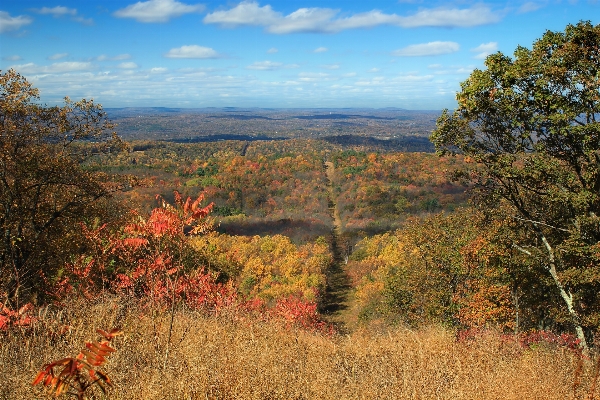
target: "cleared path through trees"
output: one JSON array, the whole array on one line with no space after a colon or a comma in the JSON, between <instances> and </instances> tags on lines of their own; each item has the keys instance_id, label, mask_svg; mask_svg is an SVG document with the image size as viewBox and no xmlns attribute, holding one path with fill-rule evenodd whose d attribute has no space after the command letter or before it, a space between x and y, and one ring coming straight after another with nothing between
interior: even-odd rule
<instances>
[{"instance_id":1,"label":"cleared path through trees","mask_svg":"<svg viewBox=\"0 0 600 400\"><path fill-rule=\"evenodd\" d=\"M335 199L335 194L333 188L333 182L335 171L333 162L325 162L324 164L328 181L328 186L329 208L333 218L334 224L330 237L330 244L333 255L333 261L327 272L327 287L321 307L321 311L328 320L335 325L339 330L343 331L347 329L346 322L346 312L349 308L349 301L351 288L350 284L350 280L344 268L345 263L342 257L342 251L339 239L342 232L342 224Z\"/></svg>"}]
</instances>

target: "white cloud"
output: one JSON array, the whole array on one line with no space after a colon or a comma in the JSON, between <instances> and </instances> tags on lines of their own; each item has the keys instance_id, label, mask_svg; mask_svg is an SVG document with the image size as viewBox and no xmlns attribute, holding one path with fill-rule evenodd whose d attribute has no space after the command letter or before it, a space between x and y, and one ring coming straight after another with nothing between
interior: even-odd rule
<instances>
[{"instance_id":1,"label":"white cloud","mask_svg":"<svg viewBox=\"0 0 600 400\"><path fill-rule=\"evenodd\" d=\"M77 9L70 8L62 6L51 7L45 7L37 9L30 9L34 12L45 15L51 15L56 18L66 16L71 16L71 20L87 25L93 25L93 19L87 19L83 17L78 15Z\"/></svg>"},{"instance_id":2,"label":"white cloud","mask_svg":"<svg viewBox=\"0 0 600 400\"><path fill-rule=\"evenodd\" d=\"M115 61L126 60L131 58L131 54L123 53L125 54L121 54L114 56L110 57L104 54L97 57L96 58L97 61Z\"/></svg>"},{"instance_id":3,"label":"white cloud","mask_svg":"<svg viewBox=\"0 0 600 400\"><path fill-rule=\"evenodd\" d=\"M522 13L526 13L535 11L545 6L545 4L533 2L527 2L520 6L517 12Z\"/></svg>"},{"instance_id":4,"label":"white cloud","mask_svg":"<svg viewBox=\"0 0 600 400\"><path fill-rule=\"evenodd\" d=\"M325 65L321 65L321 68L332 70L336 70L340 68L340 65L338 64L329 64Z\"/></svg>"},{"instance_id":5,"label":"white cloud","mask_svg":"<svg viewBox=\"0 0 600 400\"><path fill-rule=\"evenodd\" d=\"M12 55L10 56L4 56L3 55L2 60L11 61L17 61L22 60L22 57L18 55Z\"/></svg>"},{"instance_id":6,"label":"white cloud","mask_svg":"<svg viewBox=\"0 0 600 400\"><path fill-rule=\"evenodd\" d=\"M376 10L340 18L336 18L341 11L328 8L301 8L285 16L268 5L262 7L255 1L244 1L229 10L212 12L204 18L204 23L215 23L226 27L247 26L263 26L269 33L284 34L303 32L308 33L334 33L349 29L370 28L382 25L392 25L407 28L411 28L427 26L444 27L470 27L498 22L502 17L502 13L492 11L489 7L482 5L476 5L470 8L461 9L444 7L421 10L411 16L400 16L396 14L386 14Z\"/></svg>"},{"instance_id":7,"label":"white cloud","mask_svg":"<svg viewBox=\"0 0 600 400\"><path fill-rule=\"evenodd\" d=\"M319 47L317 48L312 52L316 53L320 53L327 52L328 50L328 48L324 47Z\"/></svg>"},{"instance_id":8,"label":"white cloud","mask_svg":"<svg viewBox=\"0 0 600 400\"><path fill-rule=\"evenodd\" d=\"M120 18L132 18L140 22L146 23L163 22L167 22L172 18L181 16L185 14L202 12L206 7L200 4L192 5L188 5L175 0L150 0L148 1L141 1L116 11L113 15Z\"/></svg>"},{"instance_id":9,"label":"white cloud","mask_svg":"<svg viewBox=\"0 0 600 400\"><path fill-rule=\"evenodd\" d=\"M62 74L38 73L31 77L40 91L45 104L61 104L64 95L74 98L90 97L107 107L146 106L189 107L230 106L251 107L255 106L266 107L384 107L393 106L412 109L450 108L455 102L453 94L458 86L459 76L443 77L436 75L423 75L416 71L395 75L384 76L362 73L337 73L340 71L306 71L275 81L271 73L260 74L246 69L246 74L231 74L221 69L203 68L166 69L160 66L154 68L121 70L115 67L108 70L69 72ZM160 100L156 99L156 93L160 93ZM39 71L45 67L37 67Z\"/></svg>"},{"instance_id":10,"label":"white cloud","mask_svg":"<svg viewBox=\"0 0 600 400\"><path fill-rule=\"evenodd\" d=\"M8 32L8 31L20 29L22 26L30 24L33 20L27 16L21 16L11 17L9 13L5 11L0 11L0 33Z\"/></svg>"},{"instance_id":11,"label":"white cloud","mask_svg":"<svg viewBox=\"0 0 600 400\"><path fill-rule=\"evenodd\" d=\"M470 50L473 52L477 52L478 53L482 52L486 52L490 53L498 50L498 47L497 42L490 42L486 43L483 43L476 47Z\"/></svg>"},{"instance_id":12,"label":"white cloud","mask_svg":"<svg viewBox=\"0 0 600 400\"><path fill-rule=\"evenodd\" d=\"M264 61L260 62L256 62L246 67L248 69L257 70L261 70L270 71L279 69L283 68L284 64L283 63L268 61Z\"/></svg>"},{"instance_id":13,"label":"white cloud","mask_svg":"<svg viewBox=\"0 0 600 400\"><path fill-rule=\"evenodd\" d=\"M33 63L29 63L20 65L14 65L9 68L11 68L22 74L56 74L69 72L86 71L92 69L92 64L89 62L61 62L59 63L54 63L48 66L40 66Z\"/></svg>"},{"instance_id":14,"label":"white cloud","mask_svg":"<svg viewBox=\"0 0 600 400\"><path fill-rule=\"evenodd\" d=\"M400 26L407 28L430 26L435 27L470 27L489 24L499 22L503 16L503 13L492 11L489 7L482 5L476 5L471 8L459 9L442 7L434 9L428 9L422 10L409 17L401 17Z\"/></svg>"},{"instance_id":15,"label":"white cloud","mask_svg":"<svg viewBox=\"0 0 600 400\"><path fill-rule=\"evenodd\" d=\"M271 48L266 52L269 54L279 53L277 52L280 51L276 48Z\"/></svg>"},{"instance_id":16,"label":"white cloud","mask_svg":"<svg viewBox=\"0 0 600 400\"><path fill-rule=\"evenodd\" d=\"M207 15L204 19L204 23L215 23L229 27L248 25L253 26L268 26L275 23L282 18L281 14L272 10L271 6L267 5L261 8L255 1L243 1L232 9L225 11L217 11Z\"/></svg>"},{"instance_id":17,"label":"white cloud","mask_svg":"<svg viewBox=\"0 0 600 400\"><path fill-rule=\"evenodd\" d=\"M336 80L337 78L329 74L325 73L324 73L303 72L298 74L298 80L302 82L315 82L332 80Z\"/></svg>"},{"instance_id":18,"label":"white cloud","mask_svg":"<svg viewBox=\"0 0 600 400\"><path fill-rule=\"evenodd\" d=\"M68 8L63 6L58 6L50 8L48 7L44 7L40 9L32 9L32 11L37 12L35 13L42 14L51 15L55 17L57 17L67 15L75 16L77 14L77 10L75 9Z\"/></svg>"},{"instance_id":19,"label":"white cloud","mask_svg":"<svg viewBox=\"0 0 600 400\"><path fill-rule=\"evenodd\" d=\"M76 16L72 18L73 21L78 22L85 25L93 25L93 19L91 18L87 19L83 17L80 16Z\"/></svg>"},{"instance_id":20,"label":"white cloud","mask_svg":"<svg viewBox=\"0 0 600 400\"><path fill-rule=\"evenodd\" d=\"M333 29L332 20L338 12L337 10L322 8L301 8L282 18L278 19L275 23L270 25L267 30L272 33L279 34L284 34L301 32L308 33L318 33L330 31L330 25Z\"/></svg>"},{"instance_id":21,"label":"white cloud","mask_svg":"<svg viewBox=\"0 0 600 400\"><path fill-rule=\"evenodd\" d=\"M458 51L460 47L458 43L447 41L436 41L420 44L410 45L404 48L392 52L393 56L409 57L420 56L430 56L448 54L453 53Z\"/></svg>"},{"instance_id":22,"label":"white cloud","mask_svg":"<svg viewBox=\"0 0 600 400\"><path fill-rule=\"evenodd\" d=\"M497 51L498 47L497 42L491 42L487 43L484 43L480 45L475 48L471 49L471 52L479 53L473 57L476 59L484 59L489 55Z\"/></svg>"},{"instance_id":23,"label":"white cloud","mask_svg":"<svg viewBox=\"0 0 600 400\"><path fill-rule=\"evenodd\" d=\"M282 69L297 68L300 66L296 64L285 64L277 62L267 61L260 62L256 62L246 67L246 69L256 70L269 71L277 70Z\"/></svg>"},{"instance_id":24,"label":"white cloud","mask_svg":"<svg viewBox=\"0 0 600 400\"><path fill-rule=\"evenodd\" d=\"M371 69L367 71L370 73L376 73L380 71L380 69L378 68L371 68Z\"/></svg>"},{"instance_id":25,"label":"white cloud","mask_svg":"<svg viewBox=\"0 0 600 400\"><path fill-rule=\"evenodd\" d=\"M434 70L433 73L438 76L463 75L468 75L476 68L474 65L464 66L444 66L437 64L428 67Z\"/></svg>"},{"instance_id":26,"label":"white cloud","mask_svg":"<svg viewBox=\"0 0 600 400\"><path fill-rule=\"evenodd\" d=\"M219 58L220 56L214 49L206 47L195 45L185 45L178 48L174 48L170 50L164 56L168 58L202 59Z\"/></svg>"},{"instance_id":27,"label":"white cloud","mask_svg":"<svg viewBox=\"0 0 600 400\"><path fill-rule=\"evenodd\" d=\"M67 57L68 55L68 53L57 53L48 57L49 60L56 60Z\"/></svg>"},{"instance_id":28,"label":"white cloud","mask_svg":"<svg viewBox=\"0 0 600 400\"><path fill-rule=\"evenodd\" d=\"M121 69L134 69L138 68L138 65L134 62L122 62L124 63L120 63L117 67Z\"/></svg>"},{"instance_id":29,"label":"white cloud","mask_svg":"<svg viewBox=\"0 0 600 400\"><path fill-rule=\"evenodd\" d=\"M425 82L430 81L435 77L432 75L425 75L411 74L407 74L405 75L401 75L395 78L394 82Z\"/></svg>"},{"instance_id":30,"label":"white cloud","mask_svg":"<svg viewBox=\"0 0 600 400\"><path fill-rule=\"evenodd\" d=\"M387 84L384 79L383 77L375 77L375 78L368 80L360 80L355 82L356 87L357 86L379 86L385 84Z\"/></svg>"}]
</instances>

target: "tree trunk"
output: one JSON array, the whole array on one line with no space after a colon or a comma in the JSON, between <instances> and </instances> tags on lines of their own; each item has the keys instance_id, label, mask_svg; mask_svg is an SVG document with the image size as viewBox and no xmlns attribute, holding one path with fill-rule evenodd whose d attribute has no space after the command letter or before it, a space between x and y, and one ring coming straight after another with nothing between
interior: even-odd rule
<instances>
[{"instance_id":1,"label":"tree trunk","mask_svg":"<svg viewBox=\"0 0 600 400\"><path fill-rule=\"evenodd\" d=\"M582 326L580 317L574 308L573 303L573 298L572 294L567 292L564 287L557 272L556 265L556 259L554 255L554 250L543 233L536 227L535 228L546 249L549 263L548 270L554 281L559 291L561 296L565 302L575 328L576 333L582 348L586 353L588 351L588 347Z\"/></svg>"}]
</instances>

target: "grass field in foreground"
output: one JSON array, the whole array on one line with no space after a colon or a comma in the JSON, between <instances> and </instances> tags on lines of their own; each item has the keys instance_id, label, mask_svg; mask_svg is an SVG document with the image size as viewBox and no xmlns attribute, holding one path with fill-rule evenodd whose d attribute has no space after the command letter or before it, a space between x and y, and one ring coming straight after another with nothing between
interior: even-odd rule
<instances>
[{"instance_id":1,"label":"grass field in foreground","mask_svg":"<svg viewBox=\"0 0 600 400\"><path fill-rule=\"evenodd\" d=\"M85 341L96 338L95 328L121 327L126 334L115 340L116 351L105 368L115 385L109 393L109 399L429 399L589 399L596 365L594 358L582 362L570 351L543 344L525 349L492 333L482 335L473 340L457 342L454 334L439 327L416 330L400 329L363 329L347 335L324 336L283 326L274 322L258 322L248 318L227 316L209 317L181 310L175 314L171 334L171 345L167 346L170 323L170 313L141 312L137 306L124 306L120 300L108 298L92 303L72 302L60 311L47 311L33 329L26 333L14 330L0 334L0 399L31 399L44 397L41 387L32 387L31 383L37 372L45 363L78 353ZM71 329L63 335L48 333L58 331L65 324ZM99 394L90 398L105 398Z\"/></svg>"}]
</instances>

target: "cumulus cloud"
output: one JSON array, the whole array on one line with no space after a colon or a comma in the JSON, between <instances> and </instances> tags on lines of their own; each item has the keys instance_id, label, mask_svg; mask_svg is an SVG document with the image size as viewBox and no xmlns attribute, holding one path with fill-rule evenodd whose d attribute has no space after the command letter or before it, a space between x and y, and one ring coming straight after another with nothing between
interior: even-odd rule
<instances>
[{"instance_id":1,"label":"cumulus cloud","mask_svg":"<svg viewBox=\"0 0 600 400\"><path fill-rule=\"evenodd\" d=\"M56 60L67 57L68 55L68 53L57 53L48 57L49 60Z\"/></svg>"},{"instance_id":2,"label":"cumulus cloud","mask_svg":"<svg viewBox=\"0 0 600 400\"><path fill-rule=\"evenodd\" d=\"M141 1L130 5L122 9L117 10L113 15L120 18L132 18L140 22L146 23L167 22L172 18L179 17L185 14L202 12L206 7L201 4L191 5L185 4L175 0L151 0L147 1Z\"/></svg>"},{"instance_id":3,"label":"cumulus cloud","mask_svg":"<svg viewBox=\"0 0 600 400\"><path fill-rule=\"evenodd\" d=\"M296 68L300 67L296 64L285 64L277 62L267 61L263 61L259 62L256 62L246 67L247 69L256 70L270 71L275 70L286 68Z\"/></svg>"},{"instance_id":4,"label":"cumulus cloud","mask_svg":"<svg viewBox=\"0 0 600 400\"><path fill-rule=\"evenodd\" d=\"M244 1L233 8L225 11L217 11L207 15L204 19L204 23L214 23L230 27L247 25L254 26L268 26L275 23L282 18L281 14L274 11L270 5L260 7L258 3L251 1Z\"/></svg>"},{"instance_id":5,"label":"cumulus cloud","mask_svg":"<svg viewBox=\"0 0 600 400\"><path fill-rule=\"evenodd\" d=\"M17 61L22 60L22 57L18 55L12 55L10 56L4 56L3 55L2 60L9 61Z\"/></svg>"},{"instance_id":6,"label":"cumulus cloud","mask_svg":"<svg viewBox=\"0 0 600 400\"><path fill-rule=\"evenodd\" d=\"M168 71L168 69L164 67L155 67L150 69L150 72L154 74L159 74L164 73Z\"/></svg>"},{"instance_id":7,"label":"cumulus cloud","mask_svg":"<svg viewBox=\"0 0 600 400\"><path fill-rule=\"evenodd\" d=\"M33 20L27 16L20 16L12 17L8 12L4 11L0 11L0 33L9 32L7 31L17 30L21 28L22 26L30 24Z\"/></svg>"},{"instance_id":8,"label":"cumulus cloud","mask_svg":"<svg viewBox=\"0 0 600 400\"><path fill-rule=\"evenodd\" d=\"M410 45L404 48L392 52L393 56L405 57L428 56L440 55L453 53L458 51L460 47L458 43L447 41L436 41L420 44Z\"/></svg>"},{"instance_id":9,"label":"cumulus cloud","mask_svg":"<svg viewBox=\"0 0 600 400\"><path fill-rule=\"evenodd\" d=\"M298 74L298 81L303 82L316 82L329 80L336 79L329 74L323 73L319 73L303 72Z\"/></svg>"},{"instance_id":10,"label":"cumulus cloud","mask_svg":"<svg viewBox=\"0 0 600 400\"><path fill-rule=\"evenodd\" d=\"M329 31L328 24L332 23L333 19L338 12L337 10L322 8L301 8L286 16L279 19L268 27L269 32L277 34L286 34L299 32L312 33L319 33ZM331 26L331 32L339 30Z\"/></svg>"},{"instance_id":11,"label":"cumulus cloud","mask_svg":"<svg viewBox=\"0 0 600 400\"><path fill-rule=\"evenodd\" d=\"M475 48L471 49L471 53L472 52L478 53L473 57L476 59L484 59L489 55L497 51L498 47L497 42L490 42L488 43L484 43L480 45Z\"/></svg>"},{"instance_id":12,"label":"cumulus cloud","mask_svg":"<svg viewBox=\"0 0 600 400\"><path fill-rule=\"evenodd\" d=\"M60 73L73 72L86 71L92 69L92 64L89 62L61 62L59 63L54 63L48 66L43 66L37 65L33 63L29 63L20 65L14 65L9 68L11 68L22 74L55 74Z\"/></svg>"},{"instance_id":13,"label":"cumulus cloud","mask_svg":"<svg viewBox=\"0 0 600 400\"><path fill-rule=\"evenodd\" d=\"M50 7L45 7L38 9L32 9L32 11L37 12L35 13L42 14L51 15L55 17L63 16L68 15L74 16L77 14L77 10L75 9L68 8L63 6L55 6L57 7L48 8Z\"/></svg>"},{"instance_id":14,"label":"cumulus cloud","mask_svg":"<svg viewBox=\"0 0 600 400\"><path fill-rule=\"evenodd\" d=\"M526 2L519 7L518 12L521 13L526 13L535 11L545 6L545 4L533 2Z\"/></svg>"},{"instance_id":15,"label":"cumulus cloud","mask_svg":"<svg viewBox=\"0 0 600 400\"><path fill-rule=\"evenodd\" d=\"M204 18L204 22L218 24L225 27L250 26L263 26L269 33L280 34L285 34L302 32L307 33L336 33L347 29L370 28L382 25L391 25L406 28L411 28L427 26L444 27L469 27L494 23L499 21L502 17L501 13L495 12L485 5L477 5L464 9L443 7L430 9L423 9L410 16L400 16L396 14L386 14L378 10L355 14L347 17L338 17L340 10L325 8L301 8L287 15L277 12L270 5L260 6L256 1L243 1L236 6L228 10L217 11L209 14Z\"/></svg>"},{"instance_id":16,"label":"cumulus cloud","mask_svg":"<svg viewBox=\"0 0 600 400\"><path fill-rule=\"evenodd\" d=\"M122 62L124 63L120 63L117 67L121 69L134 69L138 68L138 65L134 62Z\"/></svg>"},{"instance_id":17,"label":"cumulus cloud","mask_svg":"<svg viewBox=\"0 0 600 400\"><path fill-rule=\"evenodd\" d=\"M266 70L270 71L272 70L281 69L282 68L284 64L283 63L268 61L263 61L261 62L256 62L246 67L247 69L260 70Z\"/></svg>"},{"instance_id":18,"label":"cumulus cloud","mask_svg":"<svg viewBox=\"0 0 600 400\"><path fill-rule=\"evenodd\" d=\"M428 68L433 69L433 74L437 76L465 75L469 75L476 67L475 65L463 66L444 66L437 64L435 64L428 67Z\"/></svg>"},{"instance_id":19,"label":"cumulus cloud","mask_svg":"<svg viewBox=\"0 0 600 400\"><path fill-rule=\"evenodd\" d=\"M87 19L83 17L79 16L76 16L72 18L73 21L86 25L93 25L93 19L91 18Z\"/></svg>"},{"instance_id":20,"label":"cumulus cloud","mask_svg":"<svg viewBox=\"0 0 600 400\"><path fill-rule=\"evenodd\" d=\"M125 54L121 54L114 56L110 57L106 55L101 55L96 58L97 61L115 61L126 60L131 58L131 54L123 53Z\"/></svg>"},{"instance_id":21,"label":"cumulus cloud","mask_svg":"<svg viewBox=\"0 0 600 400\"><path fill-rule=\"evenodd\" d=\"M56 18L66 16L71 16L71 20L84 24L89 25L93 24L93 19L87 19L79 15L77 9L70 8L62 6L57 6L55 7L44 7L37 9L35 8L30 10L39 14L46 15L51 15Z\"/></svg>"},{"instance_id":22,"label":"cumulus cloud","mask_svg":"<svg viewBox=\"0 0 600 400\"><path fill-rule=\"evenodd\" d=\"M328 48L324 47L319 47L317 48L312 52L317 53L323 53L328 51Z\"/></svg>"},{"instance_id":23,"label":"cumulus cloud","mask_svg":"<svg viewBox=\"0 0 600 400\"><path fill-rule=\"evenodd\" d=\"M164 56L168 58L191 59L204 59L219 58L220 56L214 49L207 47L200 46L196 45L185 45L178 48L174 48L170 50Z\"/></svg>"},{"instance_id":24,"label":"cumulus cloud","mask_svg":"<svg viewBox=\"0 0 600 400\"><path fill-rule=\"evenodd\" d=\"M470 27L495 23L499 22L503 16L501 12L496 12L484 5L475 5L474 7L462 9L441 7L433 9L424 9L409 17L399 17L403 19L399 25L406 28L412 28L428 26L437 27Z\"/></svg>"}]
</instances>

